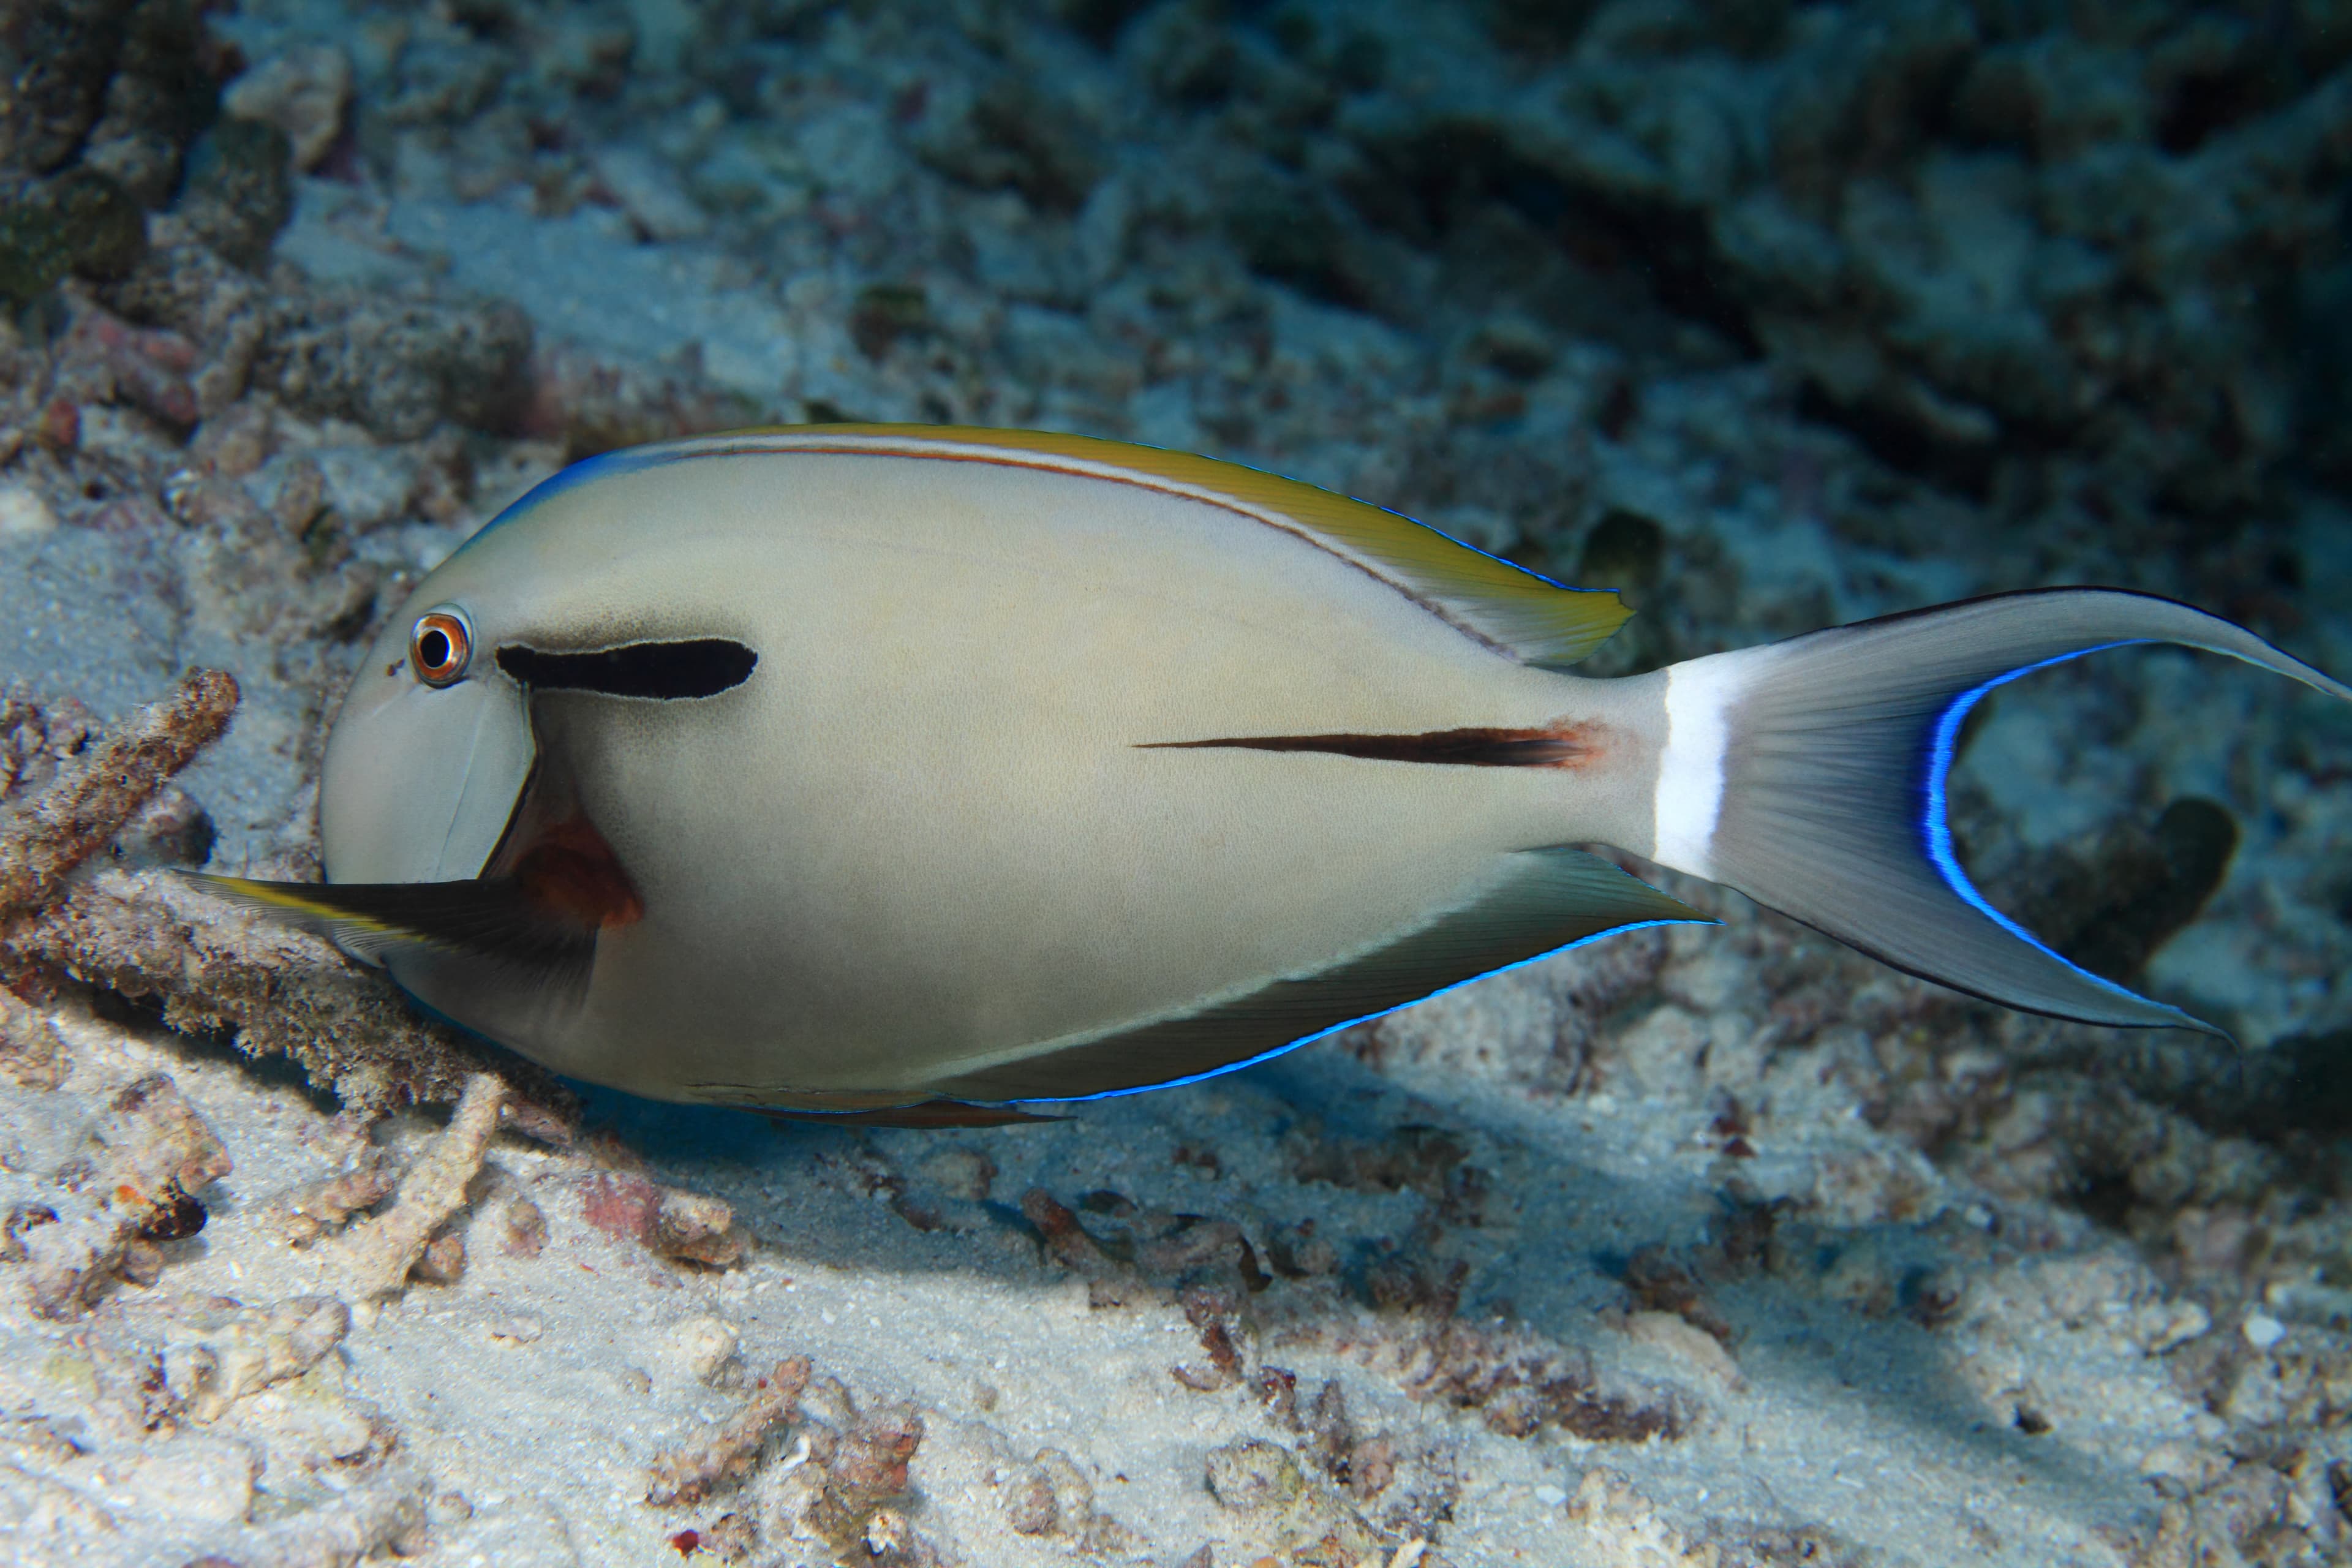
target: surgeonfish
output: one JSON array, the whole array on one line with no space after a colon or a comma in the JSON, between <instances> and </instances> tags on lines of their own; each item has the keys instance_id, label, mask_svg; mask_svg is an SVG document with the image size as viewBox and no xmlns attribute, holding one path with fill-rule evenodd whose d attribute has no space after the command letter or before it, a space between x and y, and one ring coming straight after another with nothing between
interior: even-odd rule
<instances>
[{"instance_id":1,"label":"surgeonfish","mask_svg":"<svg viewBox=\"0 0 2352 1568\"><path fill-rule=\"evenodd\" d=\"M1068 1101L1185 1082L1254 1063L1348 1025L1610 932L1704 917L1578 845L1605 845L1731 888L1912 973L2010 1006L2104 1025L2199 1026L2192 1017L2074 966L1988 903L1958 864L1945 821L1945 784L1963 716L2003 681L2082 653L2160 641L2221 652L2349 700L2352 690L2231 623L2163 598L2095 587L2014 593L1868 621L1611 680L1566 674L1629 616L1614 593L1570 590L1392 512L1242 466L1105 440L986 429L840 425L750 432L626 449L577 464L525 495L424 579L373 644L331 728L320 795L325 884L206 879L215 889L321 930L433 1011L562 1073L649 1097L914 1124L1022 1119L1022 1102Z\"/></svg>"}]
</instances>

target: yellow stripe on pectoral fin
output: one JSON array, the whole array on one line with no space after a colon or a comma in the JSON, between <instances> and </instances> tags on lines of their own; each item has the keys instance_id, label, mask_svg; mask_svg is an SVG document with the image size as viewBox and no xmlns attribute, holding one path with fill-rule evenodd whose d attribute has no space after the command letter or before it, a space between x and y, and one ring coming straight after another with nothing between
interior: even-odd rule
<instances>
[{"instance_id":1,"label":"yellow stripe on pectoral fin","mask_svg":"<svg viewBox=\"0 0 2352 1568\"><path fill-rule=\"evenodd\" d=\"M428 948L490 962L524 972L536 981L575 987L584 984L594 952L596 929L549 913L516 879L507 877L425 883L340 884L271 881L184 871L181 878L227 900L316 933L362 962L381 964L385 954L405 948Z\"/></svg>"}]
</instances>

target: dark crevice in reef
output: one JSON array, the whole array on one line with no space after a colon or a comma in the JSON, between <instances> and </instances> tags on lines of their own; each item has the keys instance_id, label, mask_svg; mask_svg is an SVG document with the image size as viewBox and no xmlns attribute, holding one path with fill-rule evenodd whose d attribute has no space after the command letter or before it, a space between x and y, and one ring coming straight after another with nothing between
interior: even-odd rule
<instances>
[{"instance_id":1,"label":"dark crevice in reef","mask_svg":"<svg viewBox=\"0 0 2352 1568\"><path fill-rule=\"evenodd\" d=\"M1622 272L1639 279L1645 293L1663 310L1712 328L1747 357L1763 352L1744 305L1727 290L1702 215L1580 188L1523 156L1490 125L1461 121L1437 124L1409 139L1365 145L1367 177L1343 184L1344 192L1364 220L1423 248L1439 249L1455 234L1475 228L1484 208L1502 207L1551 242L1559 254L1586 271Z\"/></svg>"},{"instance_id":2,"label":"dark crevice in reef","mask_svg":"<svg viewBox=\"0 0 2352 1568\"><path fill-rule=\"evenodd\" d=\"M2159 946L2195 918L2224 879L2240 837L2236 822L2225 807L2200 796L2174 800L2149 826L2128 820L2113 825L2088 851L2061 850L2045 860L2032 887L2023 890L2021 920L2070 962L2122 984L2133 984Z\"/></svg>"}]
</instances>

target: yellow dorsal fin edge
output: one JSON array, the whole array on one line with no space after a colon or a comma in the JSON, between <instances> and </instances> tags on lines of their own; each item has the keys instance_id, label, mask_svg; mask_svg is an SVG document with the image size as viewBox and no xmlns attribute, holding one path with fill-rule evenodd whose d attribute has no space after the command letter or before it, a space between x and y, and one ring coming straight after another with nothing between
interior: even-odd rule
<instances>
[{"instance_id":1,"label":"yellow dorsal fin edge","mask_svg":"<svg viewBox=\"0 0 2352 1568\"><path fill-rule=\"evenodd\" d=\"M953 456L955 447L985 447L1065 458L1147 477L1216 496L1279 525L1287 524L1440 611L1449 621L1528 664L1558 668L1582 659L1604 643L1633 614L1613 591L1572 589L1475 549L1412 519L1314 486L1234 463L1105 438L1038 431L887 424L845 424L761 428L680 445L707 450L742 438L787 437L795 448L837 439L866 448Z\"/></svg>"}]
</instances>

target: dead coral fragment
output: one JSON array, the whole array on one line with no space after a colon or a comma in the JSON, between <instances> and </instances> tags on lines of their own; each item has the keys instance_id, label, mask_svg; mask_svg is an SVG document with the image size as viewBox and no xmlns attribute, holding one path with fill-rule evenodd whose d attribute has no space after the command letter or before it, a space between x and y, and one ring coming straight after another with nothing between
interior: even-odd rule
<instances>
[{"instance_id":1,"label":"dead coral fragment","mask_svg":"<svg viewBox=\"0 0 2352 1568\"><path fill-rule=\"evenodd\" d=\"M393 1194L398 1178L381 1151L370 1149L349 1169L299 1187L280 1200L278 1229L291 1247L304 1247L328 1234L341 1230L356 1212L371 1208Z\"/></svg>"},{"instance_id":2,"label":"dead coral fragment","mask_svg":"<svg viewBox=\"0 0 2352 1568\"><path fill-rule=\"evenodd\" d=\"M1179 1300L1191 1325L1197 1331L1211 1364L1206 1369L1179 1363L1171 1370L1175 1380L1196 1392L1215 1392L1239 1382L1245 1369L1231 1325L1241 1306L1240 1292L1232 1288L1196 1283L1179 1289Z\"/></svg>"},{"instance_id":3,"label":"dead coral fragment","mask_svg":"<svg viewBox=\"0 0 2352 1568\"><path fill-rule=\"evenodd\" d=\"M219 1419L237 1398L308 1370L339 1344L349 1331L352 1315L343 1301L331 1296L306 1296L283 1301L266 1309L247 1308L232 1300L191 1300L175 1314L174 1331L162 1358L165 1385L191 1419L203 1424Z\"/></svg>"},{"instance_id":4,"label":"dead coral fragment","mask_svg":"<svg viewBox=\"0 0 2352 1568\"><path fill-rule=\"evenodd\" d=\"M1230 1510L1245 1511L1286 1505L1296 1500L1306 1486L1305 1475L1290 1453L1277 1445L1260 1439L1251 1439L1211 1451L1207 1460L1206 1483L1220 1504Z\"/></svg>"},{"instance_id":5,"label":"dead coral fragment","mask_svg":"<svg viewBox=\"0 0 2352 1568\"><path fill-rule=\"evenodd\" d=\"M1025 1477L1007 1496L1005 1506L1007 1522L1016 1534L1036 1536L1051 1533L1059 1522L1059 1510L1055 1492L1047 1477L1041 1470Z\"/></svg>"},{"instance_id":6,"label":"dead coral fragment","mask_svg":"<svg viewBox=\"0 0 2352 1568\"><path fill-rule=\"evenodd\" d=\"M1021 1213L1039 1233L1047 1254L1056 1261L1091 1278L1119 1273L1121 1265L1108 1256L1079 1223L1076 1214L1042 1187L1034 1187L1024 1193L1019 1205Z\"/></svg>"},{"instance_id":7,"label":"dead coral fragment","mask_svg":"<svg viewBox=\"0 0 2352 1568\"><path fill-rule=\"evenodd\" d=\"M89 1134L89 1147L58 1173L63 1191L55 1204L11 1216L9 1232L31 1269L32 1303L44 1317L68 1318L87 1309L119 1273L131 1247L152 1227L167 1233L179 1206L233 1167L224 1146L167 1075L155 1073L120 1090Z\"/></svg>"},{"instance_id":8,"label":"dead coral fragment","mask_svg":"<svg viewBox=\"0 0 2352 1568\"><path fill-rule=\"evenodd\" d=\"M393 1475L344 1491L331 1501L261 1528L244 1531L221 1542L213 1554L190 1563L235 1564L236 1568L344 1568L388 1549L404 1554L420 1547L427 1519L428 1483L407 1476Z\"/></svg>"},{"instance_id":9,"label":"dead coral fragment","mask_svg":"<svg viewBox=\"0 0 2352 1568\"><path fill-rule=\"evenodd\" d=\"M228 1036L249 1056L285 1055L355 1110L381 1113L407 1104L454 1101L471 1075L492 1069L512 1085L524 1112L508 1118L516 1131L549 1142L565 1136L574 1101L553 1079L511 1055L489 1055L446 1027L420 1018L377 973L351 963L319 938L236 910L173 878L108 871L29 920L0 921L0 980L77 981L161 1004L166 1025L185 1033Z\"/></svg>"},{"instance_id":10,"label":"dead coral fragment","mask_svg":"<svg viewBox=\"0 0 2352 1568\"><path fill-rule=\"evenodd\" d=\"M1436 1326L1419 1346L1421 1366L1407 1381L1407 1391L1420 1400L1442 1399L1459 1409L1478 1409L1490 1431L1522 1438L1552 1426L1590 1441L1642 1442L1656 1437L1677 1439L1690 1431L1696 1417L1687 1399L1675 1390L1604 1388L1589 1355L1513 1341L1454 1321Z\"/></svg>"},{"instance_id":11,"label":"dead coral fragment","mask_svg":"<svg viewBox=\"0 0 2352 1568\"><path fill-rule=\"evenodd\" d=\"M1326 1473L1360 1502L1368 1502L1392 1485L1400 1465L1395 1439L1384 1435L1362 1436L1349 1414L1345 1392L1337 1381L1327 1381L1313 1403L1305 1426L1312 1436L1311 1454Z\"/></svg>"},{"instance_id":12,"label":"dead coral fragment","mask_svg":"<svg viewBox=\"0 0 2352 1568\"><path fill-rule=\"evenodd\" d=\"M544 1215L539 1205L526 1194L516 1194L507 1205L503 1213L504 1238L501 1250L510 1256L537 1257L544 1247L547 1238L547 1228Z\"/></svg>"},{"instance_id":13,"label":"dead coral fragment","mask_svg":"<svg viewBox=\"0 0 2352 1568\"><path fill-rule=\"evenodd\" d=\"M343 1240L344 1257L355 1293L363 1298L385 1295L400 1289L440 1227L465 1205L467 1186L479 1170L486 1147L498 1128L504 1086L495 1075L481 1072L469 1080L448 1125L403 1176L394 1207L351 1231Z\"/></svg>"},{"instance_id":14,"label":"dead coral fragment","mask_svg":"<svg viewBox=\"0 0 2352 1568\"><path fill-rule=\"evenodd\" d=\"M1698 1277L1658 1245L1651 1244L1637 1249L1628 1260L1622 1277L1626 1288L1639 1306L1650 1311L1674 1314L1723 1344L1729 1344L1733 1331L1727 1320L1706 1300Z\"/></svg>"},{"instance_id":15,"label":"dead coral fragment","mask_svg":"<svg viewBox=\"0 0 2352 1568\"><path fill-rule=\"evenodd\" d=\"M1433 1201L1439 1217L1451 1224L1483 1225L1494 1179L1486 1169L1468 1162L1468 1149L1461 1138L1427 1124L1407 1124L1369 1142L1327 1137L1310 1130L1294 1133L1288 1141L1294 1173L1300 1182L1323 1182L1358 1192L1414 1190Z\"/></svg>"},{"instance_id":16,"label":"dead coral fragment","mask_svg":"<svg viewBox=\"0 0 2352 1568\"><path fill-rule=\"evenodd\" d=\"M807 1356L795 1356L778 1363L743 1410L700 1439L683 1444L658 1456L651 1467L647 1500L658 1507L698 1503L718 1486L742 1479L751 1471L762 1444L772 1431L794 1419L814 1369Z\"/></svg>"},{"instance_id":17,"label":"dead coral fragment","mask_svg":"<svg viewBox=\"0 0 2352 1568\"><path fill-rule=\"evenodd\" d=\"M59 1086L71 1066L63 1042L48 1020L6 989L0 986L0 1073L24 1088L47 1089Z\"/></svg>"},{"instance_id":18,"label":"dead coral fragment","mask_svg":"<svg viewBox=\"0 0 2352 1568\"><path fill-rule=\"evenodd\" d=\"M1118 1559L1141 1552L1145 1543L1136 1532L1097 1507L1093 1485L1083 1468L1062 1449L1046 1447L1034 1455L1032 1470L1008 1491L1005 1500L1007 1521L1016 1533L1030 1536L1057 1535L1067 1539L1081 1553Z\"/></svg>"},{"instance_id":19,"label":"dead coral fragment","mask_svg":"<svg viewBox=\"0 0 2352 1568\"><path fill-rule=\"evenodd\" d=\"M862 1543L873 1557L906 1560L915 1552L917 1539L902 1516L881 1506L908 1489L908 1465L926 1434L922 1418L909 1407L893 1407L860 1415L829 1446L832 1451L822 1458L826 1482L804 1512L805 1522L838 1549L847 1543Z\"/></svg>"},{"instance_id":20,"label":"dead coral fragment","mask_svg":"<svg viewBox=\"0 0 2352 1568\"><path fill-rule=\"evenodd\" d=\"M1325 1561L1350 1564L1384 1560L1381 1534L1336 1492L1311 1480L1289 1451L1264 1439L1249 1439L1212 1451L1207 1459L1206 1482L1220 1506L1239 1516L1258 1546L1278 1554L1301 1553L1297 1561ZM1303 1555L1321 1550L1324 1557Z\"/></svg>"},{"instance_id":21,"label":"dead coral fragment","mask_svg":"<svg viewBox=\"0 0 2352 1568\"><path fill-rule=\"evenodd\" d=\"M732 1207L716 1197L656 1185L638 1174L625 1173L599 1173L591 1178L583 1194L583 1215L592 1226L617 1239L634 1238L662 1258L721 1269L739 1262L748 1244L733 1230Z\"/></svg>"},{"instance_id":22,"label":"dead coral fragment","mask_svg":"<svg viewBox=\"0 0 2352 1568\"><path fill-rule=\"evenodd\" d=\"M1129 1306L1161 1293L1153 1277L1179 1276L1183 1284L1214 1289L1233 1298L1223 1315L1231 1316L1240 1300L1235 1283L1255 1291L1269 1282L1246 1236L1230 1221L1139 1208L1114 1191L1086 1194L1080 1205L1105 1220L1094 1232L1082 1225L1076 1213L1043 1188L1030 1188L1020 1200L1021 1214L1035 1230L1046 1258L1087 1278L1089 1303L1096 1310ZM1215 1370L1199 1375L1209 1383L1179 1375L1190 1387L1224 1386L1239 1365L1228 1332L1196 1320Z\"/></svg>"},{"instance_id":23,"label":"dead coral fragment","mask_svg":"<svg viewBox=\"0 0 2352 1568\"><path fill-rule=\"evenodd\" d=\"M736 1511L721 1515L698 1532L699 1549L716 1556L723 1563L740 1562L749 1557L758 1543L757 1525L750 1515Z\"/></svg>"},{"instance_id":24,"label":"dead coral fragment","mask_svg":"<svg viewBox=\"0 0 2352 1568\"><path fill-rule=\"evenodd\" d=\"M60 776L0 838L0 916L35 910L55 899L67 875L98 851L205 745L224 731L240 697L236 681L224 671L199 671L188 677L170 698L143 709L117 734L97 748L79 767Z\"/></svg>"},{"instance_id":25,"label":"dead coral fragment","mask_svg":"<svg viewBox=\"0 0 2352 1568\"><path fill-rule=\"evenodd\" d=\"M454 1232L445 1232L430 1240L410 1271L409 1279L414 1282L443 1286L457 1284L463 1277L467 1260L463 1236Z\"/></svg>"},{"instance_id":26,"label":"dead coral fragment","mask_svg":"<svg viewBox=\"0 0 2352 1568\"><path fill-rule=\"evenodd\" d=\"M1689 1541L1663 1518L1624 1475L1604 1468L1587 1471L1567 1508L1567 1513L1612 1554L1632 1560L1683 1564L1714 1563L1716 1555L1703 1545Z\"/></svg>"}]
</instances>

